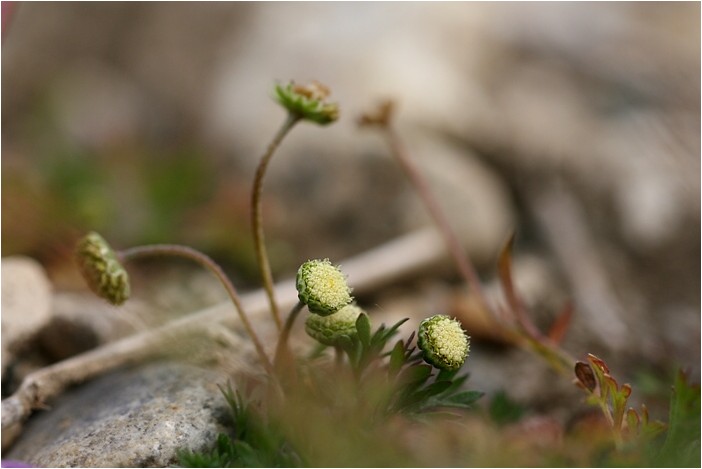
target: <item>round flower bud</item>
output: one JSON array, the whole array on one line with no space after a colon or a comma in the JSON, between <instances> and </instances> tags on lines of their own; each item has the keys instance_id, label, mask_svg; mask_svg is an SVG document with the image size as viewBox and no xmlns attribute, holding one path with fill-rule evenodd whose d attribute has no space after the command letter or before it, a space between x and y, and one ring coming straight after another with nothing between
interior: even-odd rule
<instances>
[{"instance_id":1,"label":"round flower bud","mask_svg":"<svg viewBox=\"0 0 702 469\"><path fill-rule=\"evenodd\" d=\"M344 340L343 338L352 339L357 335L356 321L363 312L361 308L353 304L349 304L333 314L326 316L321 316L317 314L309 314L305 324L305 329L308 335L325 345L332 346L340 345Z\"/></svg>"},{"instance_id":2,"label":"round flower bud","mask_svg":"<svg viewBox=\"0 0 702 469\"><path fill-rule=\"evenodd\" d=\"M107 242L97 232L91 232L78 242L76 250L76 259L82 275L92 291L114 305L121 305L130 297L130 287L128 274Z\"/></svg>"},{"instance_id":3,"label":"round flower bud","mask_svg":"<svg viewBox=\"0 0 702 469\"><path fill-rule=\"evenodd\" d=\"M422 350L424 360L435 367L449 371L455 370L461 367L467 358L469 351L469 339L458 320L445 315L436 315L423 320L420 324L418 334L418 346Z\"/></svg>"},{"instance_id":4,"label":"round flower bud","mask_svg":"<svg viewBox=\"0 0 702 469\"><path fill-rule=\"evenodd\" d=\"M327 258L323 260L311 260L304 263L297 272L296 283L299 300L306 305L311 312L323 316L334 314L352 301L351 291L346 282L346 278L339 268L333 265Z\"/></svg>"},{"instance_id":5,"label":"round flower bud","mask_svg":"<svg viewBox=\"0 0 702 469\"><path fill-rule=\"evenodd\" d=\"M329 89L325 86L318 82L314 81L308 85L296 85L293 81L285 86L276 85L275 89L276 95L275 97L278 102L291 113L303 119L311 121L321 125L330 124L338 119L339 109L337 103L327 103L326 100L329 94Z\"/></svg>"}]
</instances>

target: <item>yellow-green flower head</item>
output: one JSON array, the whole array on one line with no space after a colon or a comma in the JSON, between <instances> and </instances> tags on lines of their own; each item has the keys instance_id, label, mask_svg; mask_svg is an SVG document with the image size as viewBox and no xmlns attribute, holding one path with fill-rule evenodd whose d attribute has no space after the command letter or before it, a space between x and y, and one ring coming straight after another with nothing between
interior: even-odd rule
<instances>
[{"instance_id":1,"label":"yellow-green flower head","mask_svg":"<svg viewBox=\"0 0 702 469\"><path fill-rule=\"evenodd\" d=\"M284 86L276 85L275 89L276 95L275 97L278 102L291 113L303 119L311 121L321 125L329 124L337 120L339 115L338 103L327 103L326 100L329 94L329 89L320 83L315 81L307 85L298 85L291 81L290 83Z\"/></svg>"},{"instance_id":2,"label":"yellow-green flower head","mask_svg":"<svg viewBox=\"0 0 702 469\"><path fill-rule=\"evenodd\" d=\"M458 320L445 315L436 315L423 320L420 324L418 334L418 346L422 350L424 360L435 367L449 371L455 370L461 367L467 358L469 351L469 339Z\"/></svg>"},{"instance_id":3,"label":"yellow-green flower head","mask_svg":"<svg viewBox=\"0 0 702 469\"><path fill-rule=\"evenodd\" d=\"M327 258L323 260L310 260L301 265L297 273L296 284L299 299L303 304L307 305L310 312L323 316L327 316L335 313L352 301L351 290L348 286L344 275L339 268L333 265Z\"/></svg>"},{"instance_id":4,"label":"yellow-green flower head","mask_svg":"<svg viewBox=\"0 0 702 469\"><path fill-rule=\"evenodd\" d=\"M130 297L130 286L128 274L107 242L97 232L91 232L78 242L76 250L76 259L82 275L93 292L114 305L121 305Z\"/></svg>"},{"instance_id":5,"label":"yellow-green flower head","mask_svg":"<svg viewBox=\"0 0 702 469\"><path fill-rule=\"evenodd\" d=\"M357 335L356 321L363 312L361 308L353 304L349 304L333 314L326 316L321 316L317 314L309 314L305 324L305 329L308 335L325 345L334 346L341 345L345 338L350 340Z\"/></svg>"}]
</instances>

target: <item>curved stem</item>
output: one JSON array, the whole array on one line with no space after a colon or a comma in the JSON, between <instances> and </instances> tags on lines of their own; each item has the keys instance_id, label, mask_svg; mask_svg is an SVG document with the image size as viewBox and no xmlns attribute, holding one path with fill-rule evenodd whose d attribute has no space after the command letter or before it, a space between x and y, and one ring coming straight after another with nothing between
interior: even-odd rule
<instances>
[{"instance_id":1,"label":"curved stem","mask_svg":"<svg viewBox=\"0 0 702 469\"><path fill-rule=\"evenodd\" d=\"M424 202L430 215L437 226L443 238L461 276L476 295L480 303L486 310L491 311L490 305L482 289L481 283L476 271L469 259L448 220L443 210L434 196L428 184L411 160L398 135L390 125L382 126L392 153Z\"/></svg>"},{"instance_id":2,"label":"curved stem","mask_svg":"<svg viewBox=\"0 0 702 469\"><path fill-rule=\"evenodd\" d=\"M282 325L279 311L274 294L273 280L269 261L265 245L265 241L262 223L261 192L262 193L263 180L267 167L275 151L285 136L300 119L300 116L290 113L281 127L269 145L258 166L255 175L251 199L251 219L255 251L262 277L263 285L267 295L273 317L278 330L281 330Z\"/></svg>"},{"instance_id":3,"label":"curved stem","mask_svg":"<svg viewBox=\"0 0 702 469\"><path fill-rule=\"evenodd\" d=\"M186 258L196 262L209 270L215 275L225 288L241 319L243 324L253 343L261 360L263 365L271 375L273 371L273 367L259 339L245 313L239 296L234 286L219 265L208 256L190 247L178 245L160 244L156 245L140 246L119 251L118 255L125 260L151 256L176 256Z\"/></svg>"},{"instance_id":4,"label":"curved stem","mask_svg":"<svg viewBox=\"0 0 702 469\"><path fill-rule=\"evenodd\" d=\"M290 333L297 317L304 306L303 302L298 301L298 303L293 307L288 316L279 337L274 360L275 365L279 363L283 352L287 349L287 345Z\"/></svg>"}]
</instances>

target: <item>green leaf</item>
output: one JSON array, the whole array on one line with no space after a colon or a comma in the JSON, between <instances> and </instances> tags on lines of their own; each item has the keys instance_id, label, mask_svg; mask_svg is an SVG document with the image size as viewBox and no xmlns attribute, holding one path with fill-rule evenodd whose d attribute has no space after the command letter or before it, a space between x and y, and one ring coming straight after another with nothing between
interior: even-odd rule
<instances>
[{"instance_id":1,"label":"green leaf","mask_svg":"<svg viewBox=\"0 0 702 469\"><path fill-rule=\"evenodd\" d=\"M452 384L447 381L441 381L439 382L435 382L425 388L416 391L408 392L402 399L401 407L406 410L412 410L421 411L429 408L438 406L440 401L432 398L444 392Z\"/></svg>"},{"instance_id":2,"label":"green leaf","mask_svg":"<svg viewBox=\"0 0 702 469\"><path fill-rule=\"evenodd\" d=\"M457 374L460 370L459 369L453 370L446 370L442 369L438 374L436 380L439 381L451 381Z\"/></svg>"},{"instance_id":3,"label":"green leaf","mask_svg":"<svg viewBox=\"0 0 702 469\"><path fill-rule=\"evenodd\" d=\"M676 377L671 398L669 422L669 429L663 446L658 456L656 463L661 466L700 467L700 386L690 384L685 373L680 371Z\"/></svg>"},{"instance_id":4,"label":"green leaf","mask_svg":"<svg viewBox=\"0 0 702 469\"><path fill-rule=\"evenodd\" d=\"M370 346L371 342L371 326L370 321L366 313L361 313L356 321L356 327L359 338L361 342L366 348Z\"/></svg>"},{"instance_id":5,"label":"green leaf","mask_svg":"<svg viewBox=\"0 0 702 469\"><path fill-rule=\"evenodd\" d=\"M371 339L371 345L375 345L380 344L383 340L386 327L382 323L373 335Z\"/></svg>"},{"instance_id":6,"label":"green leaf","mask_svg":"<svg viewBox=\"0 0 702 469\"><path fill-rule=\"evenodd\" d=\"M397 380L400 385L409 386L418 383L422 383L426 381L431 375L432 367L427 365L418 365L407 368L400 373Z\"/></svg>"},{"instance_id":7,"label":"green leaf","mask_svg":"<svg viewBox=\"0 0 702 469\"><path fill-rule=\"evenodd\" d=\"M405 363L405 346L402 340L399 340L394 346L390 355L389 369L391 374L397 373Z\"/></svg>"},{"instance_id":8,"label":"green leaf","mask_svg":"<svg viewBox=\"0 0 702 469\"><path fill-rule=\"evenodd\" d=\"M383 336L385 341L394 335L397 331L403 324L409 320L409 318L404 318L392 326L386 331L384 332Z\"/></svg>"},{"instance_id":9,"label":"green leaf","mask_svg":"<svg viewBox=\"0 0 702 469\"><path fill-rule=\"evenodd\" d=\"M468 408L472 407L472 404L482 397L485 393L478 391L465 391L448 397L442 400L443 405L452 406L450 407Z\"/></svg>"},{"instance_id":10,"label":"green leaf","mask_svg":"<svg viewBox=\"0 0 702 469\"><path fill-rule=\"evenodd\" d=\"M451 382L451 386L447 389L446 394L447 396L457 391L464 383L469 377L469 373L467 373L463 375L453 379Z\"/></svg>"},{"instance_id":11,"label":"green leaf","mask_svg":"<svg viewBox=\"0 0 702 469\"><path fill-rule=\"evenodd\" d=\"M425 399L434 396L438 395L446 391L450 387L452 383L449 381L437 381L428 386L424 389L419 392L423 397Z\"/></svg>"},{"instance_id":12,"label":"green leaf","mask_svg":"<svg viewBox=\"0 0 702 469\"><path fill-rule=\"evenodd\" d=\"M501 390L495 394L490 403L489 408L489 413L492 420L499 425L502 425L518 421L524 413L524 408L516 402L509 398L506 392Z\"/></svg>"}]
</instances>

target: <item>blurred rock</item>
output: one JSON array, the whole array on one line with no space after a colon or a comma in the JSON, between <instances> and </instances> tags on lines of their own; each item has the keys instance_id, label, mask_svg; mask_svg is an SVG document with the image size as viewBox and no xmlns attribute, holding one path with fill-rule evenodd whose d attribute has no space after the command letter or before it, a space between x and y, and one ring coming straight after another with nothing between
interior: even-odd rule
<instances>
[{"instance_id":1,"label":"blurred rock","mask_svg":"<svg viewBox=\"0 0 702 469\"><path fill-rule=\"evenodd\" d=\"M144 327L133 315L131 311L135 308L132 303L125 307L126 311L121 311L94 295L87 295L68 292L58 292L54 297L52 318L49 324L41 330L37 340L47 358L51 362L58 361L81 353L103 344L126 336Z\"/></svg>"},{"instance_id":2,"label":"blurred rock","mask_svg":"<svg viewBox=\"0 0 702 469\"><path fill-rule=\"evenodd\" d=\"M226 414L226 403L217 386L226 384L226 376L198 368L174 363L154 363L117 371L76 388L51 403L51 410L38 413L29 420L20 438L3 457L26 461L37 467L166 467L176 464L176 452L180 449L202 450L213 446L218 433L226 431L222 421Z\"/></svg>"},{"instance_id":3,"label":"blurred rock","mask_svg":"<svg viewBox=\"0 0 702 469\"><path fill-rule=\"evenodd\" d=\"M17 353L21 353L22 349L51 319L51 309L52 305L51 292L51 285L42 266L30 258L17 256L2 258L2 370L4 374L7 365L15 359Z\"/></svg>"}]
</instances>

